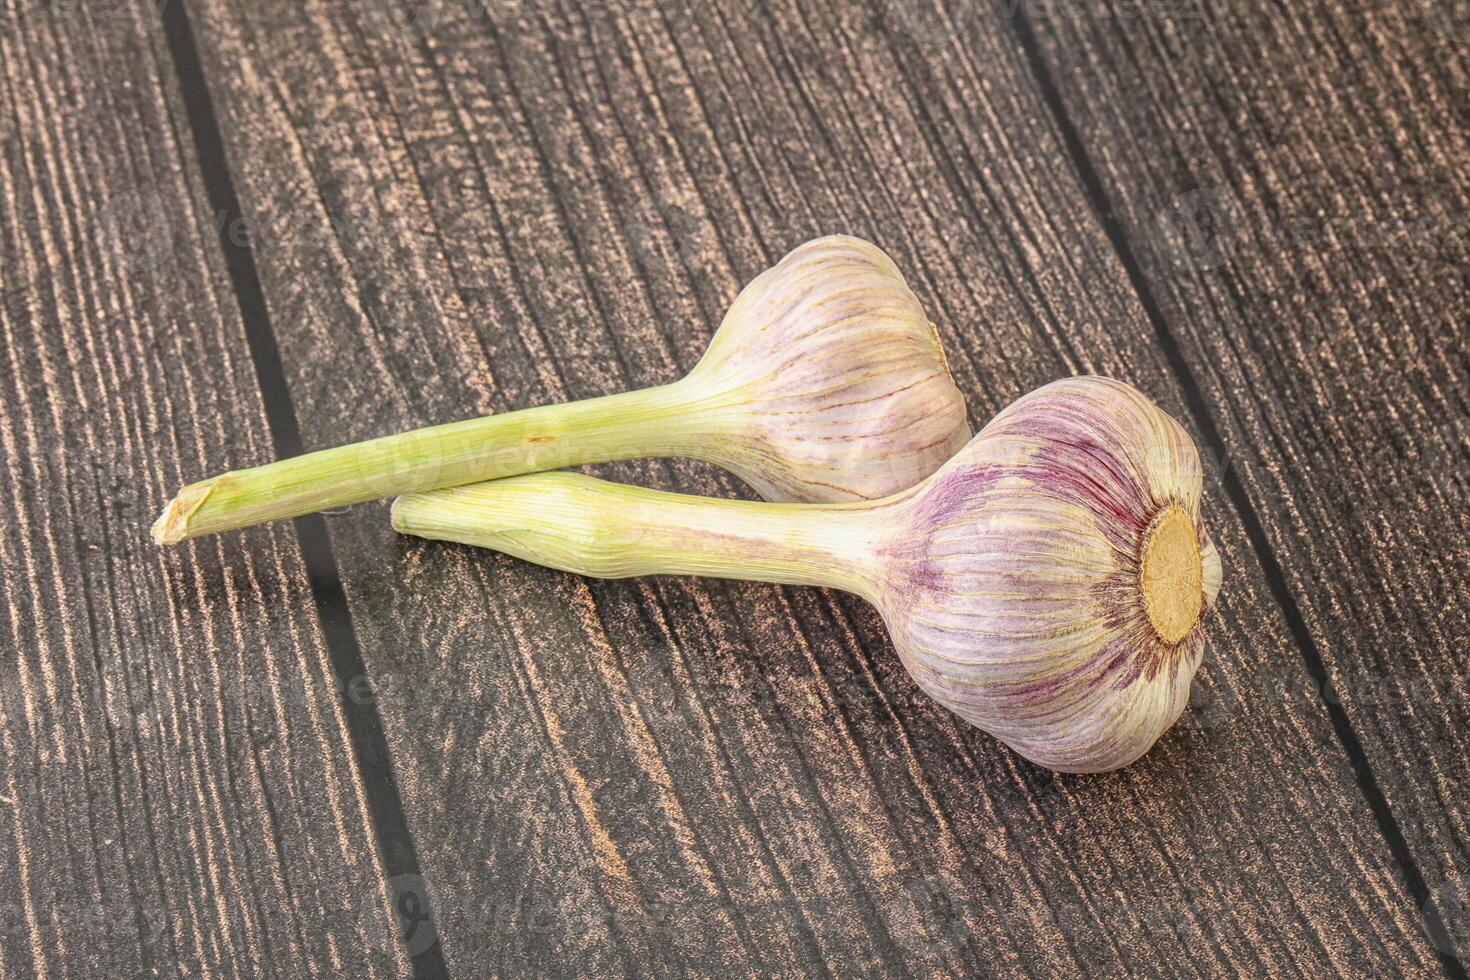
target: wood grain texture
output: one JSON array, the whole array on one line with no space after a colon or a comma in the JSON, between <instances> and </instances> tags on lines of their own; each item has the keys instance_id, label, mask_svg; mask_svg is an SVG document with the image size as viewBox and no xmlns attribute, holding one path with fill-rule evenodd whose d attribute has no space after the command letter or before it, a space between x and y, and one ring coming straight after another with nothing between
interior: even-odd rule
<instances>
[{"instance_id":1,"label":"wood grain texture","mask_svg":"<svg viewBox=\"0 0 1470 980\"><path fill-rule=\"evenodd\" d=\"M1446 918L1438 945L1470 956L1470 815L1463 790L1470 775L1470 693L1465 656L1470 634L1470 336L1465 271L1470 228L1470 138L1465 125L1467 27L1452 4L1284 7L1245 2L1187 21L1165 15L1110 21L1033 15L1050 72L1160 308L1232 453L1231 460L1327 671L1328 689L1281 689L1276 699L1325 696L1341 704L1424 882L1424 896Z\"/></svg>"},{"instance_id":2,"label":"wood grain texture","mask_svg":"<svg viewBox=\"0 0 1470 980\"><path fill-rule=\"evenodd\" d=\"M60 976L396 974L407 964L386 932L386 898L298 551L289 526L263 530L187 552L156 551L144 533L151 513L181 480L222 451L255 456L269 451L253 373L192 158L163 87L172 74L154 46L156 25L131 7L7 7L0 21L0 449L8 510L0 528L5 600L0 606L0 929L0 977Z\"/></svg>"},{"instance_id":3,"label":"wood grain texture","mask_svg":"<svg viewBox=\"0 0 1470 980\"><path fill-rule=\"evenodd\" d=\"M469 975L574 969L589 972L1235 973L1434 972L1437 961L1321 699L1275 697L1281 685L1310 681L1241 522L1214 473L1208 515L1229 573L1197 709L1140 764L1104 777L1057 777L1031 767L922 699L900 670L874 614L857 600L817 591L689 581L590 582L465 549L394 540L380 505L331 518L331 531L452 968ZM380 4L261 5L212 0L192 9L303 432L312 447L452 418L666 381L692 365L738 285L802 239L834 230L866 235L890 250L938 321L977 422L1028 388L1067 373L1102 372L1137 383L1187 423L1186 395L1080 182L1018 38L997 8L960 18L958 33L888 10L833 4L427 6L421 20L386 19ZM733 479L687 463L608 467L611 475L701 493L741 493ZM210 470L264 460L250 455L211 460Z\"/></svg>"}]
</instances>

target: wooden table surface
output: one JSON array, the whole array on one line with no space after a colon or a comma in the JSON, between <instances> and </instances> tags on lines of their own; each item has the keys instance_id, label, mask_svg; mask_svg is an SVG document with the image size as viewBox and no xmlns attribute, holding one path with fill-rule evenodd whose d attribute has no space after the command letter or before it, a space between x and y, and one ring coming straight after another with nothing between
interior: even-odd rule
<instances>
[{"instance_id":1,"label":"wooden table surface","mask_svg":"<svg viewBox=\"0 0 1470 980\"><path fill-rule=\"evenodd\" d=\"M2 0L0 10L0 436L10 512L0 523L0 977L166 975L1402 975L1463 977L1470 958L1470 292L1470 21L1454 0L1276 3L1259 0L866 0L95 0ZM905 676L872 608L824 590L676 579L588 581L471 549L397 538L382 503L157 550L146 527L175 488L213 472L414 426L666 382L692 367L737 288L801 240L834 231L866 236L890 252L932 314L977 425L1026 390L1066 374L1104 373L1138 385L1187 427L1208 459L1206 515L1227 575L1191 708L1146 758L1106 776L1069 776L1038 769L928 701ZM689 462L598 467L602 475L708 495L749 495L733 477Z\"/></svg>"}]
</instances>

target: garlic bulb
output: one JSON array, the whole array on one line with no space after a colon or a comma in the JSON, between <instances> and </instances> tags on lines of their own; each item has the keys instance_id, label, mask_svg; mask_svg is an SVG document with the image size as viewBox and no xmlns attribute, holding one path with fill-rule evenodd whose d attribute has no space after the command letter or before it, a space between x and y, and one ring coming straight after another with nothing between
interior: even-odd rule
<instances>
[{"instance_id":1,"label":"garlic bulb","mask_svg":"<svg viewBox=\"0 0 1470 980\"><path fill-rule=\"evenodd\" d=\"M802 244L746 286L729 309L703 358L684 379L660 387L425 428L224 474L184 488L152 528L160 544L389 496L556 468L650 456L681 456L701 459L734 471L768 499L803 501L863 500L894 493L927 476L964 445L970 434L962 397L951 377L936 332L893 262L879 248L853 237L831 236Z\"/></svg>"},{"instance_id":2,"label":"garlic bulb","mask_svg":"<svg viewBox=\"0 0 1470 980\"><path fill-rule=\"evenodd\" d=\"M553 567L601 577L662 573L706 575L838 587L864 596L880 610L903 664L925 693L1038 764L1065 771L1103 771L1125 765L1143 754L1180 715L1205 646L1203 623L1222 583L1219 556L1200 522L1201 466L1195 446L1180 426L1138 391L1114 380L1086 377L1055 382L1014 401L940 470L917 486L877 501L842 504L775 504L696 498L619 485L575 474L543 474L405 497L394 503L394 526L405 533L490 547Z\"/></svg>"}]
</instances>

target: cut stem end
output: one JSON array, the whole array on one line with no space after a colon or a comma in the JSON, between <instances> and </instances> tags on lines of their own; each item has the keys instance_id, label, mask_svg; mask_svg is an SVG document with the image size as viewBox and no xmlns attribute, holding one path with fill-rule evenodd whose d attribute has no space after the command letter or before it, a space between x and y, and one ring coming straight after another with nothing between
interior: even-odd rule
<instances>
[{"instance_id":1,"label":"cut stem end","mask_svg":"<svg viewBox=\"0 0 1470 980\"><path fill-rule=\"evenodd\" d=\"M177 496L170 501L156 522L152 525L151 534L155 544L161 546L179 543L193 536L189 528L190 517L203 505L215 488L215 481L211 479L185 487Z\"/></svg>"}]
</instances>

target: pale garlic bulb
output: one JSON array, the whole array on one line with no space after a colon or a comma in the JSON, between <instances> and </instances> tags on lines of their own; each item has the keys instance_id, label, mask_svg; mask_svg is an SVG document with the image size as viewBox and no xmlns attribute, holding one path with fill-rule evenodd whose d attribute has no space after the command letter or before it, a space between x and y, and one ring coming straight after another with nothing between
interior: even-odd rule
<instances>
[{"instance_id":1,"label":"pale garlic bulb","mask_svg":"<svg viewBox=\"0 0 1470 980\"><path fill-rule=\"evenodd\" d=\"M733 302L704 356L683 382L695 391L712 392L724 425L706 430L700 445L686 452L736 473L768 500L826 502L876 499L916 485L959 451L971 437L964 402L952 379L937 333L895 265L882 250L858 238L831 236L805 243L750 283Z\"/></svg>"},{"instance_id":2,"label":"pale garlic bulb","mask_svg":"<svg viewBox=\"0 0 1470 980\"><path fill-rule=\"evenodd\" d=\"M683 379L663 386L559 405L544 406L411 431L218 475L182 489L154 525L153 537L160 544L401 494L550 469L635 458L677 456L701 459L735 472L768 499L802 501L862 500L894 493L927 476L965 444L970 434L963 399L951 377L936 332L896 266L878 247L855 238L832 235L802 244L746 286L733 303L700 362Z\"/></svg>"},{"instance_id":3,"label":"pale garlic bulb","mask_svg":"<svg viewBox=\"0 0 1470 980\"><path fill-rule=\"evenodd\" d=\"M550 566L602 577L660 573L706 575L838 587L863 595L880 610L901 660L924 692L1037 764L1064 771L1104 771L1128 764L1148 750L1184 709L1204 648L1204 622L1221 585L1221 561L1200 520L1201 465L1192 441L1177 423L1128 384L1085 376L1054 382L1012 403L937 472L913 488L877 501L849 504L777 504L707 499L652 491L565 473L523 477L401 498L394 506L394 526L404 533L489 547Z\"/></svg>"}]
</instances>

